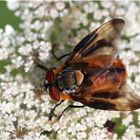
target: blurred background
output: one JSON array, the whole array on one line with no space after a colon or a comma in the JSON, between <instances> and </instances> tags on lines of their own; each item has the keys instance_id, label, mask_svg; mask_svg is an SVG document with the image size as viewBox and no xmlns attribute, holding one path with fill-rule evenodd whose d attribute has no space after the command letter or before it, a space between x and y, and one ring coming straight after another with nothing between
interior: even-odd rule
<instances>
[{"instance_id":1,"label":"blurred background","mask_svg":"<svg viewBox=\"0 0 140 140\"><path fill-rule=\"evenodd\" d=\"M113 18L121 18L125 20L125 26L122 32L122 35L118 44L119 52L119 56L126 65L128 78L127 82L135 90L136 94L140 95L140 45L140 2L127 0L121 1L69 1L71 2L63 1L53 1L47 2L43 1L22 1L11 0L7 1L0 1L0 139L46 139L83 139L96 140L113 139L136 140L140 139L140 110L129 112L117 112L97 110L88 107L81 109L73 109L66 112L59 121L55 121L55 117L52 122L48 122L48 116L50 109L55 103L50 99L49 95L40 88L40 84L44 79L46 72L36 67L36 61L39 61L48 67L54 67L58 65L61 65L65 62L58 62L51 53L52 46L53 48L54 46L57 56L70 52L75 45L86 35L107 21ZM61 112L68 104L67 102L56 110L56 114ZM74 102L75 105L79 104Z\"/></svg>"},{"instance_id":2,"label":"blurred background","mask_svg":"<svg viewBox=\"0 0 140 140\"><path fill-rule=\"evenodd\" d=\"M8 8L6 4L6 1L0 1L0 7L1 11L0 18L1 20L0 24L0 28L4 28L5 26L5 25L9 24L13 26L15 30L20 30L19 27L19 23L21 23L21 21L20 17L16 17L14 13L15 12L13 12L10 10Z\"/></svg>"}]
</instances>

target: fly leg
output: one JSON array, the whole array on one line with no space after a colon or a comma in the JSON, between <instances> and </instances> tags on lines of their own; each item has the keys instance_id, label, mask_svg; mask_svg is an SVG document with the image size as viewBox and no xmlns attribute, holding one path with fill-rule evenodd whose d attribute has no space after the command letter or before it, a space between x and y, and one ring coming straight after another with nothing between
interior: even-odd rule
<instances>
[{"instance_id":1,"label":"fly leg","mask_svg":"<svg viewBox=\"0 0 140 140\"><path fill-rule=\"evenodd\" d=\"M51 120L54 115L54 112L57 107L65 101L63 100L62 100L56 104L51 110L49 114L49 122Z\"/></svg>"},{"instance_id":2,"label":"fly leg","mask_svg":"<svg viewBox=\"0 0 140 140\"><path fill-rule=\"evenodd\" d=\"M37 67L41 68L43 70L48 71L48 68L41 62L37 59L35 60L34 60ZM52 49L52 54L58 61L69 55L71 54L69 53L65 54L60 57L57 57L54 52L54 49Z\"/></svg>"},{"instance_id":3,"label":"fly leg","mask_svg":"<svg viewBox=\"0 0 140 140\"><path fill-rule=\"evenodd\" d=\"M48 68L44 65L38 62L37 64L36 62L36 66L43 70L48 71Z\"/></svg>"},{"instance_id":4,"label":"fly leg","mask_svg":"<svg viewBox=\"0 0 140 140\"><path fill-rule=\"evenodd\" d=\"M51 110L48 117L49 117L49 121L51 121L52 117L54 116L54 112L57 107L62 103L65 101L63 100L62 100L56 104L55 105ZM41 135L47 135L52 133L52 131L49 131L45 130L41 132Z\"/></svg>"},{"instance_id":5,"label":"fly leg","mask_svg":"<svg viewBox=\"0 0 140 140\"><path fill-rule=\"evenodd\" d=\"M71 54L69 53L65 54L59 57L57 57L54 51L54 47L52 47L52 51L51 49L52 54L58 61L69 55Z\"/></svg>"},{"instance_id":6,"label":"fly leg","mask_svg":"<svg viewBox=\"0 0 140 140\"><path fill-rule=\"evenodd\" d=\"M82 108L86 106L84 105L79 106L75 105L68 105L60 114L57 118L58 119L60 119L63 114L67 109L72 108Z\"/></svg>"}]
</instances>

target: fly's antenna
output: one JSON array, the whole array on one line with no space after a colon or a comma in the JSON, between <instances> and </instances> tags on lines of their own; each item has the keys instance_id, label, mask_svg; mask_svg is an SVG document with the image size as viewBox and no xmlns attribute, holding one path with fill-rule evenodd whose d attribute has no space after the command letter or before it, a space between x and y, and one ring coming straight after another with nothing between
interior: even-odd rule
<instances>
[{"instance_id":1,"label":"fly's antenna","mask_svg":"<svg viewBox=\"0 0 140 140\"><path fill-rule=\"evenodd\" d=\"M42 64L44 63L40 61L38 52L35 52L35 51L31 53L33 60L35 64L35 66L36 66L43 70L48 71L50 69L44 65L46 64Z\"/></svg>"}]
</instances>

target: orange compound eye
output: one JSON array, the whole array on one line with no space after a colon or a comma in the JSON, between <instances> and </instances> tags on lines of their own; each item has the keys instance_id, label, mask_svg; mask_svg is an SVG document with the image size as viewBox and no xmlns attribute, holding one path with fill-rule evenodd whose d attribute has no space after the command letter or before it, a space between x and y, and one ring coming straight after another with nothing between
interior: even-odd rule
<instances>
[{"instance_id":1,"label":"orange compound eye","mask_svg":"<svg viewBox=\"0 0 140 140\"><path fill-rule=\"evenodd\" d=\"M60 98L59 93L56 87L52 86L49 88L49 94L52 99L56 101L60 101Z\"/></svg>"},{"instance_id":2,"label":"orange compound eye","mask_svg":"<svg viewBox=\"0 0 140 140\"><path fill-rule=\"evenodd\" d=\"M47 83L52 83L53 82L55 77L53 69L52 69L48 71L46 75L46 80L49 82Z\"/></svg>"}]
</instances>

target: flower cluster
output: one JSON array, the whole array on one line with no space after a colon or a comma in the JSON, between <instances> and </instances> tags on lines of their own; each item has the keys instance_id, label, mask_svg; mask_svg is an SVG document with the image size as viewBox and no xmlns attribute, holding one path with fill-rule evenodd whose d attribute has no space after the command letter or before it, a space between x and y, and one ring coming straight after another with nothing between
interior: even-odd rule
<instances>
[{"instance_id":1,"label":"flower cluster","mask_svg":"<svg viewBox=\"0 0 140 140\"><path fill-rule=\"evenodd\" d=\"M51 123L48 120L48 116L50 109L54 104L49 97L40 86L40 82L44 80L45 71L44 71L36 67L36 61L42 62L44 64L48 67L53 67L59 64L51 54L50 52L53 46L54 47L57 55L61 55L66 52L69 52L76 43L91 31L106 21L113 18L120 17L126 21L126 25L122 34L122 39L118 45L120 52L120 57L126 65L128 70L128 82L136 91L136 93L140 95L140 48L140 30L139 26L140 22L140 2L120 1L80 1L74 2L52 1L48 2L43 0L39 1L8 1L7 2L7 7L15 13L15 15L21 18L22 22L19 26L21 30L20 32L15 30L11 25L6 25L4 29L0 29L0 62L4 66L0 75L0 139L38 139L42 140L51 139L87 139L91 140L116 139L122 138L123 139L138 139L139 135L138 127L140 124L140 114L138 111L128 112L119 112L96 110L92 108L86 107L82 109L73 109L66 112L64 114L59 121L54 119ZM66 102L63 105L57 108L56 113L59 113L70 103ZM79 104L75 102L74 104Z\"/></svg>"}]
</instances>

